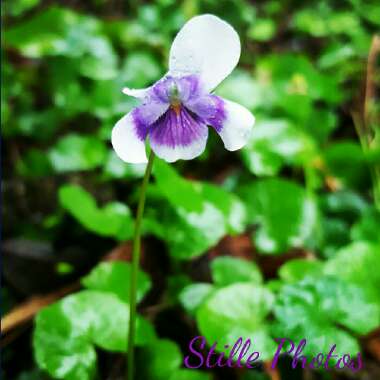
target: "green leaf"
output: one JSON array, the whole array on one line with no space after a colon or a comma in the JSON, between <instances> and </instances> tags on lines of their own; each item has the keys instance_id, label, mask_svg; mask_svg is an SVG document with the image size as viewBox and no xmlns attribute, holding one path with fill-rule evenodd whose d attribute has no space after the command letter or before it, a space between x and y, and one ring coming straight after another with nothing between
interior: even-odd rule
<instances>
[{"instance_id":1,"label":"green leaf","mask_svg":"<svg viewBox=\"0 0 380 380\"><path fill-rule=\"evenodd\" d=\"M103 291L113 293L125 302L129 302L129 293L130 283L128 279L130 278L131 267L130 263L113 261L114 262L104 262L99 264L86 276L81 279L82 285L89 289ZM138 281L136 293L137 295L137 301L141 300L150 288L151 287L151 283L150 279L146 273L140 270L138 274Z\"/></svg>"},{"instance_id":2,"label":"green leaf","mask_svg":"<svg viewBox=\"0 0 380 380\"><path fill-rule=\"evenodd\" d=\"M234 258L229 256L221 256L223 257L218 257L211 261L211 270L213 282L218 286L225 286L230 285L237 282L247 282L253 284L261 284L263 280L260 270L254 262L238 258Z\"/></svg>"},{"instance_id":3,"label":"green leaf","mask_svg":"<svg viewBox=\"0 0 380 380\"><path fill-rule=\"evenodd\" d=\"M46 56L56 56L61 55L71 57L77 61L77 68L80 74L96 80L110 79L116 76L117 72L116 67L117 62L116 55L110 42L107 37L102 34L102 26L100 21L92 17L78 14L71 10L62 8L55 6L51 7L38 13L28 20L7 30L6 35L6 41L8 45L19 50L25 56L32 58L40 58Z\"/></svg>"},{"instance_id":4,"label":"green leaf","mask_svg":"<svg viewBox=\"0 0 380 380\"><path fill-rule=\"evenodd\" d=\"M46 10L12 28L8 29L5 39L8 45L20 50L23 55L36 58L46 55L65 54L69 49L66 39L69 32L70 28L74 28L77 21L77 15L70 10L57 7L51 7Z\"/></svg>"},{"instance_id":5,"label":"green leaf","mask_svg":"<svg viewBox=\"0 0 380 380\"><path fill-rule=\"evenodd\" d=\"M274 178L257 181L241 188L240 192L244 200L249 211L251 218L250 223L259 223L259 228L255 234L254 238L257 248L263 253L271 254L278 253L282 253L290 248L303 246L312 235L317 221L317 209L314 199L307 195L306 191L297 184L283 179Z\"/></svg>"},{"instance_id":6,"label":"green leaf","mask_svg":"<svg viewBox=\"0 0 380 380\"><path fill-rule=\"evenodd\" d=\"M351 229L350 234L352 241L360 241L362 240L380 243L380 213L375 209L368 209L361 217L359 221L353 225Z\"/></svg>"},{"instance_id":7,"label":"green leaf","mask_svg":"<svg viewBox=\"0 0 380 380\"><path fill-rule=\"evenodd\" d=\"M211 374L205 372L201 372L193 369L179 369L174 372L169 378L169 380L210 380L212 379Z\"/></svg>"},{"instance_id":8,"label":"green leaf","mask_svg":"<svg viewBox=\"0 0 380 380\"><path fill-rule=\"evenodd\" d=\"M40 0L13 0L15 1L4 3L3 6L3 10L5 14L9 14L12 16L16 16L16 17L21 15L25 12L37 6L40 2Z\"/></svg>"},{"instance_id":9,"label":"green leaf","mask_svg":"<svg viewBox=\"0 0 380 380\"><path fill-rule=\"evenodd\" d=\"M322 100L328 104L335 104L342 100L342 94L337 79L327 75L323 74L317 70L306 56L298 54L286 53L288 54L273 54L265 56L258 61L257 67L258 73L266 90L271 92L271 103L287 111L292 115L296 111L302 111L305 105L303 101L300 108L300 102L304 96L312 100Z\"/></svg>"},{"instance_id":10,"label":"green leaf","mask_svg":"<svg viewBox=\"0 0 380 380\"><path fill-rule=\"evenodd\" d=\"M340 180L344 185L361 188L366 188L366 186L370 181L370 176L364 153L360 145L356 142L347 140L345 141L342 140L335 143L326 148L324 152L324 156L328 167L332 174ZM347 170L347 162L350 166L350 170Z\"/></svg>"},{"instance_id":11,"label":"green leaf","mask_svg":"<svg viewBox=\"0 0 380 380\"><path fill-rule=\"evenodd\" d=\"M360 27L358 17L352 12L338 12L336 11L332 12L328 7L324 7L321 2L319 9L309 8L304 9L296 13L293 22L295 28L303 32L310 34L315 37L323 37L335 34L351 34L352 32Z\"/></svg>"},{"instance_id":12,"label":"green leaf","mask_svg":"<svg viewBox=\"0 0 380 380\"><path fill-rule=\"evenodd\" d=\"M36 317L33 343L37 364L55 378L71 380L92 380L96 371L96 354L94 345L106 350L116 352L126 352L129 316L129 306L112 293L92 290L85 290L64 298L60 301L41 310ZM138 316L136 329L137 333L136 340L136 345L144 345L155 339L154 332L150 324Z\"/></svg>"},{"instance_id":13,"label":"green leaf","mask_svg":"<svg viewBox=\"0 0 380 380\"><path fill-rule=\"evenodd\" d=\"M160 160L156 161L154 171L158 189L171 207L160 205L161 211L155 210L153 218L146 218L145 225L150 225L151 231L167 242L172 256L182 259L191 258L199 255L214 245L227 233L239 233L244 230L246 223L246 214L244 205L236 196L211 184L189 181L181 177L172 167ZM160 226L153 222L160 219ZM151 209L147 214L154 213Z\"/></svg>"},{"instance_id":14,"label":"green leaf","mask_svg":"<svg viewBox=\"0 0 380 380\"><path fill-rule=\"evenodd\" d=\"M118 157L114 151L110 151L104 165L104 173L107 178L114 178L119 179L123 178L128 179L133 179L142 178L145 172L146 164L127 164Z\"/></svg>"},{"instance_id":15,"label":"green leaf","mask_svg":"<svg viewBox=\"0 0 380 380\"><path fill-rule=\"evenodd\" d=\"M377 301L380 305L380 296L379 292L380 286L380 272L374 268L380 268L380 244L369 242L362 242L358 241L351 244L338 251L333 258L326 262L325 267L325 273L333 275L343 279L348 282L355 284L364 290L370 299Z\"/></svg>"},{"instance_id":16,"label":"green leaf","mask_svg":"<svg viewBox=\"0 0 380 380\"><path fill-rule=\"evenodd\" d=\"M225 219L225 225L227 233L233 234L242 233L246 226L247 220L245 207L242 201L234 194L214 185L203 182L201 183L197 183L196 186L199 187L201 195L203 196L204 202L212 204L216 208L222 213Z\"/></svg>"},{"instance_id":17,"label":"green leaf","mask_svg":"<svg viewBox=\"0 0 380 380\"><path fill-rule=\"evenodd\" d=\"M142 378L153 380L165 380L172 375L174 371L178 370L182 363L183 358L179 347L173 342L169 340L163 339L151 342L148 346L144 347L141 353L142 357L139 372Z\"/></svg>"},{"instance_id":18,"label":"green leaf","mask_svg":"<svg viewBox=\"0 0 380 380\"><path fill-rule=\"evenodd\" d=\"M224 80L218 87L216 91L217 94L228 99L239 103L243 105L249 109L254 109L264 103L263 97L261 93L261 88L257 82L253 78L250 74L245 71L239 69L235 69L233 73Z\"/></svg>"},{"instance_id":19,"label":"green leaf","mask_svg":"<svg viewBox=\"0 0 380 380\"><path fill-rule=\"evenodd\" d=\"M157 61L152 54L142 51L136 51L128 54L123 67L122 72L124 73L123 77L123 81L128 84L129 87L138 88L144 87L154 82L162 76L163 72L160 66Z\"/></svg>"},{"instance_id":20,"label":"green leaf","mask_svg":"<svg viewBox=\"0 0 380 380\"><path fill-rule=\"evenodd\" d=\"M255 342L255 349L260 352L260 359L265 360L271 358L275 349L275 345L269 334L269 327L265 319L271 309L273 301L273 295L266 289L257 285L253 285L246 283L237 283L217 290L208 297L201 305L197 311L196 316L198 327L201 333L206 339L208 343L219 342L221 348L225 344L230 344L236 341L240 337L249 338Z\"/></svg>"},{"instance_id":21,"label":"green leaf","mask_svg":"<svg viewBox=\"0 0 380 380\"><path fill-rule=\"evenodd\" d=\"M188 212L182 209L176 210L171 216L167 215L161 222L165 227L161 236L165 240L168 245L171 256L180 259L189 259L198 256L217 243L226 234L225 225L225 220L221 212L212 205L208 203L203 206L203 211L199 213L193 212Z\"/></svg>"},{"instance_id":22,"label":"green leaf","mask_svg":"<svg viewBox=\"0 0 380 380\"><path fill-rule=\"evenodd\" d=\"M98 139L94 137L75 134L69 134L59 140L56 145L51 148L48 154L51 164L56 172L65 172L85 170L91 170L103 164L107 153L107 149L104 143Z\"/></svg>"},{"instance_id":23,"label":"green leaf","mask_svg":"<svg viewBox=\"0 0 380 380\"><path fill-rule=\"evenodd\" d=\"M247 35L248 33L248 37L254 40L261 41L267 41L273 38L276 32L276 23L271 19L258 19L254 21L254 22L248 30Z\"/></svg>"},{"instance_id":24,"label":"green leaf","mask_svg":"<svg viewBox=\"0 0 380 380\"><path fill-rule=\"evenodd\" d=\"M296 165L302 165L311 160L315 154L313 142L309 137L292 125L286 120L263 120L256 123L251 138L246 146L242 151L243 158L247 166L252 173L256 175L277 175L282 166L287 164Z\"/></svg>"},{"instance_id":25,"label":"green leaf","mask_svg":"<svg viewBox=\"0 0 380 380\"><path fill-rule=\"evenodd\" d=\"M34 348L37 362L39 366L49 372L53 377L65 379L80 380L92 379L96 365L96 355L93 344L108 350L119 351L125 351L129 311L128 307L114 295L89 290L80 292L65 298L61 301L44 309L37 315L34 336Z\"/></svg>"},{"instance_id":26,"label":"green leaf","mask_svg":"<svg viewBox=\"0 0 380 380\"><path fill-rule=\"evenodd\" d=\"M22 176L30 178L37 178L52 175L52 168L49 160L45 153L41 150L31 148L17 161L16 168L17 172Z\"/></svg>"},{"instance_id":27,"label":"green leaf","mask_svg":"<svg viewBox=\"0 0 380 380\"><path fill-rule=\"evenodd\" d=\"M162 160L156 160L154 166L154 174L158 188L166 198L174 207L183 209L188 212L201 212L203 209L203 200L201 195L192 182L185 180L169 165Z\"/></svg>"},{"instance_id":28,"label":"green leaf","mask_svg":"<svg viewBox=\"0 0 380 380\"><path fill-rule=\"evenodd\" d=\"M98 208L95 200L92 195L80 187L75 185L64 185L59 190L59 201L62 207L66 210L88 230L102 236L110 236L119 239L127 239L131 237L133 232L133 222L128 207L123 204L116 202L109 203L102 208Z\"/></svg>"},{"instance_id":29,"label":"green leaf","mask_svg":"<svg viewBox=\"0 0 380 380\"><path fill-rule=\"evenodd\" d=\"M194 313L197 309L212 292L214 288L213 284L205 283L194 283L196 284L191 284L183 288L179 295L179 299L184 308L190 313Z\"/></svg>"},{"instance_id":30,"label":"green leaf","mask_svg":"<svg viewBox=\"0 0 380 380\"><path fill-rule=\"evenodd\" d=\"M322 262L316 260L300 259L295 259L285 263L285 264L281 266L278 273L280 278L284 281L288 283L295 283L309 276L319 276L323 270L323 266Z\"/></svg>"},{"instance_id":31,"label":"green leaf","mask_svg":"<svg viewBox=\"0 0 380 380\"><path fill-rule=\"evenodd\" d=\"M278 322L277 331L278 336L285 336L295 341L299 341L307 336L307 344L303 353L307 355L314 356L320 352L328 352L332 345L336 344L337 354L349 353L354 355L360 351L356 338L336 325L343 326L355 333L365 334L378 325L380 321L379 306L369 302L360 288L331 277L320 277L319 279L309 278L295 284L283 286L277 299L274 310Z\"/></svg>"}]
</instances>

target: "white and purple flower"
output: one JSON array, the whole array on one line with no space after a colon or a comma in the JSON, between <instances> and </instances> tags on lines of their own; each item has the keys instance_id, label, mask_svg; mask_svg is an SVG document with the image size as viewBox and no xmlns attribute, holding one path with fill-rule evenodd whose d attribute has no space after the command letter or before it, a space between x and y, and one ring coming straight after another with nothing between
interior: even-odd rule
<instances>
[{"instance_id":1,"label":"white and purple flower","mask_svg":"<svg viewBox=\"0 0 380 380\"><path fill-rule=\"evenodd\" d=\"M220 136L226 149L232 151L242 148L246 143L255 120L253 115L244 107L236 103L229 101L211 93L218 84L230 74L237 64L240 56L240 41L237 33L229 24L213 15L200 15L187 22L174 39L170 52L168 73L151 87L144 89L123 89L125 94L142 99L142 103L117 122L112 132L112 144L118 156L123 160L130 163L146 163L145 139L149 138L151 148L157 156L169 162L173 162L179 159L189 160L199 156L205 149L208 136L208 126L212 126Z\"/></svg>"}]
</instances>

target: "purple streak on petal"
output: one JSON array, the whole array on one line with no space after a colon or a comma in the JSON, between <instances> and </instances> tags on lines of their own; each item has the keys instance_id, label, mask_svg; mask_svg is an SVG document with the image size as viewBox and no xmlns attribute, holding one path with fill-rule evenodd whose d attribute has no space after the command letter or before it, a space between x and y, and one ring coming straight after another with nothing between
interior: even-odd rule
<instances>
[{"instance_id":1,"label":"purple streak on petal","mask_svg":"<svg viewBox=\"0 0 380 380\"><path fill-rule=\"evenodd\" d=\"M148 130L149 126L153 124L158 118L166 112L169 106L167 103L160 101L157 97L150 95L144 99L144 103L137 107L132 110L132 115L136 129L136 133L140 140L145 140Z\"/></svg>"},{"instance_id":2,"label":"purple streak on petal","mask_svg":"<svg viewBox=\"0 0 380 380\"><path fill-rule=\"evenodd\" d=\"M203 120L182 106L178 112L172 108L171 108L154 123L149 130L149 135L153 144L166 146L174 149L177 146L185 147L191 145L194 141L207 138L207 128Z\"/></svg>"},{"instance_id":3,"label":"purple streak on petal","mask_svg":"<svg viewBox=\"0 0 380 380\"><path fill-rule=\"evenodd\" d=\"M199 78L195 75L189 75L180 78L176 78L176 82L179 93L180 100L184 103L194 100L198 98L204 94L202 87L199 81Z\"/></svg>"},{"instance_id":4,"label":"purple streak on petal","mask_svg":"<svg viewBox=\"0 0 380 380\"><path fill-rule=\"evenodd\" d=\"M208 94L190 101L185 104L190 110L201 118L208 124L212 126L218 133L222 130L224 122L226 118L226 113L225 106L223 100L219 96Z\"/></svg>"}]
</instances>

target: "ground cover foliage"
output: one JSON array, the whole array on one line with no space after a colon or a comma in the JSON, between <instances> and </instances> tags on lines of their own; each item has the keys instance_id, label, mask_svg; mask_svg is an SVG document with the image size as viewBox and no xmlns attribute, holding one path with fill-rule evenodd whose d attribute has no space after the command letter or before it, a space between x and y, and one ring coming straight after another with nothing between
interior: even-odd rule
<instances>
[{"instance_id":1,"label":"ground cover foliage","mask_svg":"<svg viewBox=\"0 0 380 380\"><path fill-rule=\"evenodd\" d=\"M245 0L68 1L18 0L2 2L3 32L1 117L3 145L3 316L33 296L52 294L75 283L74 290L37 311L32 323L26 321L13 326L6 335L2 367L3 378L19 380L50 379L82 380L123 378L129 311L130 246L139 187L145 166L125 164L117 158L110 145L110 133L114 123L137 103L120 92L124 85L137 88L151 84L164 74L171 40L186 20L199 13L214 13L233 25L241 37L242 55L239 67L215 92L250 108L257 120L250 142L241 152L226 152L216 134L212 132L206 152L197 160L170 165L157 159L148 191L143 230L142 268L139 276L138 297L140 302L137 332L138 378L150 380L267 379L345 379L378 379L380 374L380 127L378 97L380 43L373 37L380 28L380 4L373 0L317 1L270 0L253 2ZM210 342L232 343L239 337L250 338L266 364L274 354L277 336L308 341L304 354L310 358L336 344L338 353L363 353L364 369L354 374L343 371L293 370L285 358L274 373L263 363L252 370L216 369L188 370L182 366L191 338L201 334Z\"/></svg>"}]
</instances>

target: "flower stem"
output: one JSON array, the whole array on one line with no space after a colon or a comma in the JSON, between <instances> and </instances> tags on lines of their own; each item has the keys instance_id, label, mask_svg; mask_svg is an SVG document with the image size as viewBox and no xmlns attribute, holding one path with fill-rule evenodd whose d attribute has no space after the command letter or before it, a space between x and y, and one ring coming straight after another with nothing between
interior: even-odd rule
<instances>
[{"instance_id":1,"label":"flower stem","mask_svg":"<svg viewBox=\"0 0 380 380\"><path fill-rule=\"evenodd\" d=\"M128 347L128 351L127 356L128 360L127 367L127 380L133 380L134 376L134 349L136 326L136 308L137 304L136 300L137 284L137 280L139 267L140 253L141 240L140 236L146 196L146 192L153 165L154 157L153 151L151 151L141 187L136 217L134 234L132 256L132 262L130 282L130 292L129 296L130 308L129 322Z\"/></svg>"}]
</instances>

